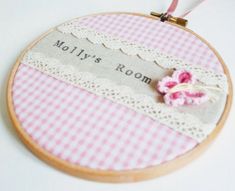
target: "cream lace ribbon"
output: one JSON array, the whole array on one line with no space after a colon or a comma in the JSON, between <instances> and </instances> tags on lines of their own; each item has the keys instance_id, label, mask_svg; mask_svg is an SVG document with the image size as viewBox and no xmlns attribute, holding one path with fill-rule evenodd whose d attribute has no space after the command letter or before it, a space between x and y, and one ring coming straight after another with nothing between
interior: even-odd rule
<instances>
[{"instance_id":1,"label":"cream lace ribbon","mask_svg":"<svg viewBox=\"0 0 235 191\"><path fill-rule=\"evenodd\" d=\"M146 115L159 122L166 125L171 128L200 142L205 139L208 134L212 131L216 124L205 124L196 117L190 114L186 113L179 112L172 107L168 106L163 103L157 103L154 99L149 96L141 94L137 94L130 88L126 86L121 86L116 84L108 79L104 79L98 78L91 73L85 72L80 72L74 69L73 65L66 65L62 64L59 60L53 58L47 57L43 54L38 52L28 51L21 62L42 72L51 76L68 83L77 86L97 95L107 98L115 102L126 106L136 111Z\"/></svg>"},{"instance_id":2,"label":"cream lace ribbon","mask_svg":"<svg viewBox=\"0 0 235 191\"><path fill-rule=\"evenodd\" d=\"M155 50L147 48L141 45L125 41L93 30L80 25L78 18L73 20L65 23L56 28L57 30L63 33L67 34L71 34L79 39L87 39L91 42L95 44L102 44L106 47L110 49L117 50L122 50L125 54L133 56L138 56L145 61L149 61L157 63L160 66L166 69L183 69L187 70L191 72L202 82L207 85L213 86L217 86L227 93L228 89L228 85L226 75L222 73L218 73L212 70L209 70L201 66L189 64L182 60Z\"/></svg>"}]
</instances>

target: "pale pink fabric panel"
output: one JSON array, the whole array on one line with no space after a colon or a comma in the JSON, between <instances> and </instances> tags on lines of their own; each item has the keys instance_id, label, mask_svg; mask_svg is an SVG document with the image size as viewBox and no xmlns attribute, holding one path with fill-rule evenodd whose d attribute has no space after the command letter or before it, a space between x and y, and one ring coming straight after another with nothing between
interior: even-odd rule
<instances>
[{"instance_id":1,"label":"pale pink fabric panel","mask_svg":"<svg viewBox=\"0 0 235 191\"><path fill-rule=\"evenodd\" d=\"M79 19L79 25L94 29L99 32L100 32L120 38L127 41L137 43L152 49L157 49L163 52L176 57L184 60L192 64L200 65L218 72L223 72L222 66L217 57L209 47L197 37L188 32L176 27L169 24L163 23L157 20L151 19L144 17L125 14L108 14L104 15L100 15L87 17Z\"/></svg>"},{"instance_id":2,"label":"pale pink fabric panel","mask_svg":"<svg viewBox=\"0 0 235 191\"><path fill-rule=\"evenodd\" d=\"M22 63L19 67L14 80L13 89L13 102L16 114L18 119L26 133L39 145L44 149L53 155L68 162L91 168L98 169L125 170L142 168L163 163L179 156L194 148L198 143L190 138L172 130L166 126L155 121L150 118L121 105L104 98L95 95L84 90L53 78L23 64Z\"/></svg>"}]
</instances>

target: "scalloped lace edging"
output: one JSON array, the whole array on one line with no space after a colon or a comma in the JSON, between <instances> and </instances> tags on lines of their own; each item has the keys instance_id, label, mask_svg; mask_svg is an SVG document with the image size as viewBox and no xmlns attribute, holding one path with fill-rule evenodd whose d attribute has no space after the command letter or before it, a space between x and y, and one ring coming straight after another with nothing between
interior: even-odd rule
<instances>
[{"instance_id":1,"label":"scalloped lace edging","mask_svg":"<svg viewBox=\"0 0 235 191\"><path fill-rule=\"evenodd\" d=\"M143 46L125 41L105 34L102 34L91 29L85 28L79 25L79 23L75 20L63 24L58 27L57 26L57 30L63 33L67 34L71 34L77 38L86 38L91 42L95 44L102 44L106 47L110 49L116 50L120 49L124 53L128 55L138 55L142 59L146 61L156 62L159 65L164 68L169 69L175 68L176 69L184 69L190 71L203 83L208 85L212 85L220 87L223 91L227 93L228 89L227 78L225 74L221 73L217 73L211 70L209 70L201 66L194 65L186 63L182 60L168 55L152 49L147 48Z\"/></svg>"},{"instance_id":2,"label":"scalloped lace edging","mask_svg":"<svg viewBox=\"0 0 235 191\"><path fill-rule=\"evenodd\" d=\"M157 121L170 127L171 128L200 142L205 139L208 134L212 131L216 124L205 124L196 117L192 115L185 113L179 112L175 109L171 107L167 106L163 103L157 103L154 99L149 96L141 94L136 94L130 87L117 85L107 79L98 78L92 74L87 72L79 72L75 70L73 66L67 65L62 64L59 60L52 58L46 57L44 54L36 52L30 51L23 57L22 63L34 68L44 73L54 77L65 82L69 83L82 88L88 91L97 95L102 96L111 100L117 103L122 104L137 111L148 116Z\"/></svg>"}]
</instances>

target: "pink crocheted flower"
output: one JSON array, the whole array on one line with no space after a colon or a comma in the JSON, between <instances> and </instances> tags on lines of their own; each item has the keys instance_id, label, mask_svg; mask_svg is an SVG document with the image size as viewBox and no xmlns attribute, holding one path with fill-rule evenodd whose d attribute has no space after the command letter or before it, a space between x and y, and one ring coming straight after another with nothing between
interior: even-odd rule
<instances>
[{"instance_id":1,"label":"pink crocheted flower","mask_svg":"<svg viewBox=\"0 0 235 191\"><path fill-rule=\"evenodd\" d=\"M172 75L172 77L167 76L162 79L162 80L158 82L157 86L157 90L162 94L163 94L164 102L168 105L176 106L189 105L198 105L208 100L208 97L206 93L202 91L200 91L196 88L195 84L197 81L195 77L191 72L184 70L176 70Z\"/></svg>"}]
</instances>

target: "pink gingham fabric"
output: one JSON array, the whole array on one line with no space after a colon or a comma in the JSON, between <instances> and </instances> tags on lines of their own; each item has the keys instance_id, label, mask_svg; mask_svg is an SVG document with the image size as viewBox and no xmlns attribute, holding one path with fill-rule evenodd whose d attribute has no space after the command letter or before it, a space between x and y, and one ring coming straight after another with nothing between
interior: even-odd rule
<instances>
[{"instance_id":1,"label":"pink gingham fabric","mask_svg":"<svg viewBox=\"0 0 235 191\"><path fill-rule=\"evenodd\" d=\"M99 15L87 17L82 18L78 20L79 24L80 25L97 31L106 34L131 42L137 43L152 49L156 49L162 52L176 57L182 59L190 64L200 65L208 69L213 70L217 72L223 72L222 67L217 57L211 49L203 42L198 38L191 33L166 23L161 22L157 20L144 17L126 14L107 14L105 15Z\"/></svg>"},{"instance_id":2,"label":"pink gingham fabric","mask_svg":"<svg viewBox=\"0 0 235 191\"><path fill-rule=\"evenodd\" d=\"M197 142L190 138L172 130L164 125L157 122L124 106L115 103L107 99L97 96L79 88L53 78L34 69L26 65L21 64L16 74L13 87L13 98L16 115L25 131L37 144L48 152L57 157L68 162L95 169L114 170L120 170L139 169L159 164L172 159L190 150L197 145Z\"/></svg>"},{"instance_id":3,"label":"pink gingham fabric","mask_svg":"<svg viewBox=\"0 0 235 191\"><path fill-rule=\"evenodd\" d=\"M46 151L60 159L70 163L94 169L111 170L123 170L140 169L160 164L180 156L193 149L198 143L194 140L173 130L166 126L142 114L136 112L124 106L88 92L82 89L56 79L40 72L22 63L21 63L16 73L12 89L13 103L14 109L21 126L32 139L36 143ZM202 42L196 37L185 31L164 23L138 16L123 14L120 15L114 14L112 15L100 15L88 17L80 19L80 24L98 31L104 33L130 41L139 43L147 47L157 49L186 60L193 64L198 64L222 73L222 67L214 53Z\"/></svg>"}]
</instances>

